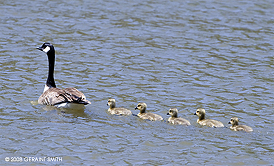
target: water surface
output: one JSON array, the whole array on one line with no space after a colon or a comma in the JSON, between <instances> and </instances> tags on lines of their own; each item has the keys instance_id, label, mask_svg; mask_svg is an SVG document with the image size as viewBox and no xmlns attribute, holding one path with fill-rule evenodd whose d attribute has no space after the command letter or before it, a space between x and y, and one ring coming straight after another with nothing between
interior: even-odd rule
<instances>
[{"instance_id":1,"label":"water surface","mask_svg":"<svg viewBox=\"0 0 274 166\"><path fill-rule=\"evenodd\" d=\"M273 24L274 6L272 1L176 1L108 1L43 1L1 1L0 63L0 76L1 84L0 89L1 157L0 161L1 165L19 164L5 161L6 157L61 157L62 161L52 163L63 165L216 165L270 165L274 163L273 154L274 149L273 142L274 62L273 55L274 31ZM92 104L85 107L84 111L77 112L73 111L67 112L50 107L34 104L43 91L48 69L46 55L35 48L45 42L50 42L55 46L56 54L55 79L58 88L75 87L84 93ZM117 105L131 109L134 114L139 113L133 109L140 102L147 102L148 111L162 115L166 121L168 109L172 107L178 108L180 116L189 120L192 125L188 127L172 125L162 122L153 122L141 120L134 116L114 116L107 113L107 101L109 97L116 98ZM227 128L215 128L201 127L196 123L197 117L193 115L198 107L206 108L207 117L223 122ZM255 132L250 133L230 131L228 122L232 116L237 116L242 124L250 125ZM46 161L31 162L41 165L53 164ZM22 166L30 162L22 161Z\"/></svg>"}]
</instances>

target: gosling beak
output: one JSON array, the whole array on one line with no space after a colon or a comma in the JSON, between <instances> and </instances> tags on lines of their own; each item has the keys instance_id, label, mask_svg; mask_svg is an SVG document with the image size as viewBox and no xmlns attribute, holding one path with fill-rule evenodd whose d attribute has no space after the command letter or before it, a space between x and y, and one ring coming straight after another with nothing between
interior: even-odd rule
<instances>
[{"instance_id":1,"label":"gosling beak","mask_svg":"<svg viewBox=\"0 0 274 166\"><path fill-rule=\"evenodd\" d=\"M135 111L136 110L139 108L135 107Z\"/></svg>"},{"instance_id":2,"label":"gosling beak","mask_svg":"<svg viewBox=\"0 0 274 166\"><path fill-rule=\"evenodd\" d=\"M231 124L230 120L228 123L229 124Z\"/></svg>"},{"instance_id":3,"label":"gosling beak","mask_svg":"<svg viewBox=\"0 0 274 166\"><path fill-rule=\"evenodd\" d=\"M170 115L168 112L167 115Z\"/></svg>"},{"instance_id":4,"label":"gosling beak","mask_svg":"<svg viewBox=\"0 0 274 166\"><path fill-rule=\"evenodd\" d=\"M194 115L197 115L195 111Z\"/></svg>"}]
</instances>

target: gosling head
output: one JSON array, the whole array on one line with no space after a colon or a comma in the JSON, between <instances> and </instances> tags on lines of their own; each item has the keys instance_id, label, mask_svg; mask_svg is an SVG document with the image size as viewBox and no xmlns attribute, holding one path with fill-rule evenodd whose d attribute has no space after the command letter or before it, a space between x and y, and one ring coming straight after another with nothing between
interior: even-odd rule
<instances>
[{"instance_id":1,"label":"gosling head","mask_svg":"<svg viewBox=\"0 0 274 166\"><path fill-rule=\"evenodd\" d=\"M239 121L237 117L232 117L228 123L228 124L232 124L232 126L238 125L238 124Z\"/></svg>"},{"instance_id":2,"label":"gosling head","mask_svg":"<svg viewBox=\"0 0 274 166\"><path fill-rule=\"evenodd\" d=\"M171 108L167 114L167 115L171 115L171 117L173 117L177 118L178 116L178 110L175 108Z\"/></svg>"},{"instance_id":3,"label":"gosling head","mask_svg":"<svg viewBox=\"0 0 274 166\"><path fill-rule=\"evenodd\" d=\"M198 108L194 114L195 116L196 114L199 118L201 120L205 118L205 109L202 108Z\"/></svg>"},{"instance_id":4,"label":"gosling head","mask_svg":"<svg viewBox=\"0 0 274 166\"><path fill-rule=\"evenodd\" d=\"M109 108L115 108L116 104L115 99L108 99L108 101L107 105L111 107Z\"/></svg>"},{"instance_id":5,"label":"gosling head","mask_svg":"<svg viewBox=\"0 0 274 166\"><path fill-rule=\"evenodd\" d=\"M36 48L46 53L50 52L55 51L53 45L49 43L45 42L47 43L45 43L41 46Z\"/></svg>"},{"instance_id":6,"label":"gosling head","mask_svg":"<svg viewBox=\"0 0 274 166\"><path fill-rule=\"evenodd\" d=\"M147 107L146 103L140 103L135 107L135 111L136 109L140 110L140 113L145 113Z\"/></svg>"}]
</instances>

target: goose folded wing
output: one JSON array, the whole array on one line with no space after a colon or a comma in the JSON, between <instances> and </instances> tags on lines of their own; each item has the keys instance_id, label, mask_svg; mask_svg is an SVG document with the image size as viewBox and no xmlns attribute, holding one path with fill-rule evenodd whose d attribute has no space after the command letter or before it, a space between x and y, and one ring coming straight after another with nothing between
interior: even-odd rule
<instances>
[{"instance_id":1,"label":"goose folded wing","mask_svg":"<svg viewBox=\"0 0 274 166\"><path fill-rule=\"evenodd\" d=\"M64 90L66 95L65 95L70 101L70 102L74 103L85 104L85 105L87 104L91 104L90 101L86 100L86 98L84 94L75 88L64 88L66 89L62 89Z\"/></svg>"},{"instance_id":2,"label":"goose folded wing","mask_svg":"<svg viewBox=\"0 0 274 166\"><path fill-rule=\"evenodd\" d=\"M85 104L89 104L91 103L87 100L86 99L83 93L79 91L75 88L69 88L63 89L55 88L51 88L46 91L39 97L38 102L39 104L50 105L55 105L63 103L74 103Z\"/></svg>"}]
</instances>

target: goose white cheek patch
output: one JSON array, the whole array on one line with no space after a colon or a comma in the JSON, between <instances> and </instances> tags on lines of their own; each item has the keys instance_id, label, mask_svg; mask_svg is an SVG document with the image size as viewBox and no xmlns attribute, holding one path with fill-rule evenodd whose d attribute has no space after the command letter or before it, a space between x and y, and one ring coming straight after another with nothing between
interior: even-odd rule
<instances>
[{"instance_id":1,"label":"goose white cheek patch","mask_svg":"<svg viewBox=\"0 0 274 166\"><path fill-rule=\"evenodd\" d=\"M50 47L48 46L44 49L43 50L46 54L50 49Z\"/></svg>"}]
</instances>

